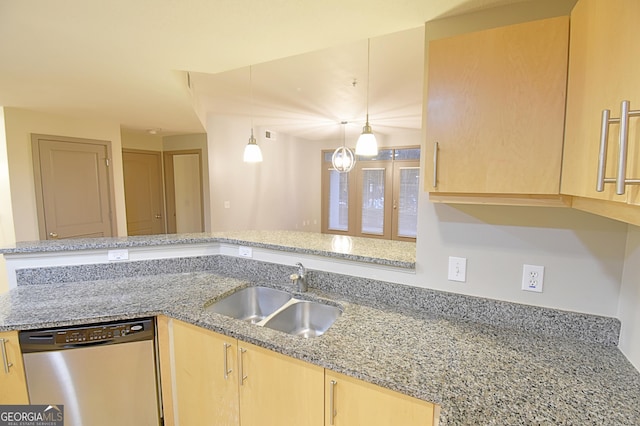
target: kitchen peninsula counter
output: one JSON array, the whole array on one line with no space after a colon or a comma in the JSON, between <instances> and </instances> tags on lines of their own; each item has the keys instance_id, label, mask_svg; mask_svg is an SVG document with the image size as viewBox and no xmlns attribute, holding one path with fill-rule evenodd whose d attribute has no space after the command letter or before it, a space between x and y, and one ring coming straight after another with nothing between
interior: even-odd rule
<instances>
[{"instance_id":1,"label":"kitchen peninsula counter","mask_svg":"<svg viewBox=\"0 0 640 426\"><path fill-rule=\"evenodd\" d=\"M84 251L91 250L105 250L150 247L177 246L213 244L227 244L312 255L415 270L415 260L416 256L415 243L380 239L355 237L308 232L288 231L229 231L227 232L175 234L102 238L67 239L18 242L12 247L0 247L0 254L9 255Z\"/></svg>"},{"instance_id":2,"label":"kitchen peninsula counter","mask_svg":"<svg viewBox=\"0 0 640 426\"><path fill-rule=\"evenodd\" d=\"M530 333L516 328L506 328L443 317L417 307L384 305L352 296L322 291L312 287L308 293L295 295L314 300L322 299L341 305L343 313L324 335L314 338L304 339L206 311L205 305L224 296L241 287L258 283L289 289L287 285L235 278L209 271L174 274L151 275L104 280L20 286L0 296L0 330L19 330L70 325L160 315L165 315L394 390L441 405L440 425L640 425L640 375L614 345Z\"/></svg>"}]
</instances>

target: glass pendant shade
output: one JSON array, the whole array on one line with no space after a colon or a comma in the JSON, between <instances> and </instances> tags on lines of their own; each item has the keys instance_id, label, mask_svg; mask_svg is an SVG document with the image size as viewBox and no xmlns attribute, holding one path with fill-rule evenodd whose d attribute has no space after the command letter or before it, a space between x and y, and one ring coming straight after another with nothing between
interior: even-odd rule
<instances>
[{"instance_id":1,"label":"glass pendant shade","mask_svg":"<svg viewBox=\"0 0 640 426\"><path fill-rule=\"evenodd\" d=\"M253 135L253 129L251 132L251 136L248 143L245 147L244 154L243 158L244 162L251 163L262 162L263 160L261 150L259 146L257 145L256 140Z\"/></svg>"},{"instance_id":2,"label":"glass pendant shade","mask_svg":"<svg viewBox=\"0 0 640 426\"><path fill-rule=\"evenodd\" d=\"M332 159L332 165L335 170L341 173L346 173L352 170L355 164L355 156L352 151L344 146L343 146L336 149L333 154Z\"/></svg>"},{"instance_id":3,"label":"glass pendant shade","mask_svg":"<svg viewBox=\"0 0 640 426\"><path fill-rule=\"evenodd\" d=\"M376 156L378 153L378 148L376 139L369 124L367 116L367 121L363 129L362 133L359 137L356 146L356 155L365 156Z\"/></svg>"}]
</instances>

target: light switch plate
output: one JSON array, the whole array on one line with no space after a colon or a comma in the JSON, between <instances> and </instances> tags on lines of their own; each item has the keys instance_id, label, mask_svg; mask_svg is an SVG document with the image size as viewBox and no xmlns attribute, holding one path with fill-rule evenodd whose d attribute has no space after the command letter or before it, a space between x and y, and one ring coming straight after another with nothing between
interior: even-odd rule
<instances>
[{"instance_id":1,"label":"light switch plate","mask_svg":"<svg viewBox=\"0 0 640 426\"><path fill-rule=\"evenodd\" d=\"M449 257L448 274L448 280L462 282L466 282L466 265L467 259L459 257Z\"/></svg>"}]
</instances>

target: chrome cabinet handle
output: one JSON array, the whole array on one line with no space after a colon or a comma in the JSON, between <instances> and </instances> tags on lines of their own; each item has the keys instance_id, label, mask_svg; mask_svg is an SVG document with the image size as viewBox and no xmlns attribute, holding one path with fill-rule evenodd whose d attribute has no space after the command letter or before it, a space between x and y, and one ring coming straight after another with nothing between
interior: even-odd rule
<instances>
[{"instance_id":1,"label":"chrome cabinet handle","mask_svg":"<svg viewBox=\"0 0 640 426\"><path fill-rule=\"evenodd\" d=\"M621 195L625 193L626 166L627 160L629 126L628 125L630 109L630 105L629 101L622 101L621 106L620 126L619 135L618 168L616 178L616 194Z\"/></svg>"},{"instance_id":2,"label":"chrome cabinet handle","mask_svg":"<svg viewBox=\"0 0 640 426\"><path fill-rule=\"evenodd\" d=\"M609 124L612 122L610 118L610 110L606 109L602 111L602 114L599 152L598 161L597 179L596 192L603 192L604 190L606 167L607 153L609 129ZM617 119L613 119L617 121L620 121Z\"/></svg>"},{"instance_id":3,"label":"chrome cabinet handle","mask_svg":"<svg viewBox=\"0 0 640 426\"><path fill-rule=\"evenodd\" d=\"M616 183L616 195L624 195L626 185L635 184L640 184L640 178L627 179L626 177L628 150L629 122L630 117L640 116L640 110L630 110L630 102L625 100L621 104L621 113L620 118L610 118L610 110L603 110L602 114L599 151L596 190L598 192L603 192L605 184L612 183ZM606 166L609 130L609 125L614 123L620 123L619 136L617 173L615 178L606 178Z\"/></svg>"},{"instance_id":4,"label":"chrome cabinet handle","mask_svg":"<svg viewBox=\"0 0 640 426\"><path fill-rule=\"evenodd\" d=\"M437 180L438 172L437 174L438 164L438 156L439 146L438 142L435 142L434 146L433 161L433 182L432 184L434 188L437 188Z\"/></svg>"},{"instance_id":5,"label":"chrome cabinet handle","mask_svg":"<svg viewBox=\"0 0 640 426\"><path fill-rule=\"evenodd\" d=\"M619 141L618 166L618 171L616 177L616 194L620 195L624 195L626 185L634 184L635 185L640 184L640 178L635 178L627 179L626 177L628 150L629 128L629 118L640 116L640 110L630 110L630 102L625 100L621 104L620 130Z\"/></svg>"},{"instance_id":6,"label":"chrome cabinet handle","mask_svg":"<svg viewBox=\"0 0 640 426\"><path fill-rule=\"evenodd\" d=\"M161 219L162 217L162 215L158 214L156 214L155 217L155 219Z\"/></svg>"},{"instance_id":7,"label":"chrome cabinet handle","mask_svg":"<svg viewBox=\"0 0 640 426\"><path fill-rule=\"evenodd\" d=\"M232 345L225 342L223 345L223 361L224 375L224 379L227 380L229 376L230 372L231 374L233 370L228 368L228 350Z\"/></svg>"},{"instance_id":8,"label":"chrome cabinet handle","mask_svg":"<svg viewBox=\"0 0 640 426\"><path fill-rule=\"evenodd\" d=\"M240 385L242 386L244 382L247 378L247 375L244 374L244 367L243 356L245 352L246 354L246 349L242 348L240 348L239 363L239 367Z\"/></svg>"},{"instance_id":9,"label":"chrome cabinet handle","mask_svg":"<svg viewBox=\"0 0 640 426\"><path fill-rule=\"evenodd\" d=\"M330 394L329 398L330 408L329 407L330 413L330 425L334 425L334 419L337 413L336 414L335 405L335 388L337 384L336 380L331 380L330 383L329 388Z\"/></svg>"},{"instance_id":10,"label":"chrome cabinet handle","mask_svg":"<svg viewBox=\"0 0 640 426\"><path fill-rule=\"evenodd\" d=\"M13 366L13 364L9 362L7 354L6 345L7 340L3 338L0 338L0 348L2 355L5 374L9 374L10 372L9 368Z\"/></svg>"}]
</instances>

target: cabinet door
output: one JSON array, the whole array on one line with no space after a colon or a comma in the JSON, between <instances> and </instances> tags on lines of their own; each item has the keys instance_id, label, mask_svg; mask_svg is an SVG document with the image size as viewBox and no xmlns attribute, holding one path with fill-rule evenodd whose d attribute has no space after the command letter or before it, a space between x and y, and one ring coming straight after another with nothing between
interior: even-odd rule
<instances>
[{"instance_id":1,"label":"cabinet door","mask_svg":"<svg viewBox=\"0 0 640 426\"><path fill-rule=\"evenodd\" d=\"M428 66L426 163L425 189L431 192L467 194L516 194L559 195L565 105L568 39L568 17L559 17L503 27L431 41L429 45ZM438 143L436 181L434 186L434 162L430 160Z\"/></svg>"},{"instance_id":2,"label":"cabinet door","mask_svg":"<svg viewBox=\"0 0 640 426\"><path fill-rule=\"evenodd\" d=\"M238 355L240 366L240 417L242 426L267 426L271 425L322 426L324 417L324 397L323 393L324 369L250 344L240 342Z\"/></svg>"},{"instance_id":3,"label":"cabinet door","mask_svg":"<svg viewBox=\"0 0 640 426\"><path fill-rule=\"evenodd\" d=\"M171 399L175 424L182 426L213 425L230 426L239 424L237 365L236 358L237 340L179 321L169 320L168 332L173 349L171 358L173 383ZM169 420L166 424L172 424Z\"/></svg>"},{"instance_id":4,"label":"cabinet door","mask_svg":"<svg viewBox=\"0 0 640 426\"><path fill-rule=\"evenodd\" d=\"M615 184L606 184L603 192L596 191L601 122L601 116L604 109L611 109L611 117L619 118L621 101L628 100L633 110L640 110L640 50L635 32L640 11L640 3L636 0L618 0L610 3L597 0L580 0L573 9L571 17L571 44L570 48L565 140L562 179L562 193L597 199L640 204L639 188L628 186L625 195L615 195ZM630 118L629 147L627 178L640 178L640 117ZM619 124L614 123L609 125L606 177L613 178L617 172Z\"/></svg>"},{"instance_id":5,"label":"cabinet door","mask_svg":"<svg viewBox=\"0 0 640 426\"><path fill-rule=\"evenodd\" d=\"M325 381L325 397L326 401L325 426L345 426L356 425L379 426L393 426L397 425L410 426L433 426L435 405L402 394L327 370Z\"/></svg>"},{"instance_id":6,"label":"cabinet door","mask_svg":"<svg viewBox=\"0 0 640 426\"><path fill-rule=\"evenodd\" d=\"M20 349L17 331L1 332L0 335L0 405L11 404L29 404L29 401L24 371L22 355Z\"/></svg>"}]
</instances>

